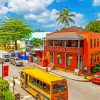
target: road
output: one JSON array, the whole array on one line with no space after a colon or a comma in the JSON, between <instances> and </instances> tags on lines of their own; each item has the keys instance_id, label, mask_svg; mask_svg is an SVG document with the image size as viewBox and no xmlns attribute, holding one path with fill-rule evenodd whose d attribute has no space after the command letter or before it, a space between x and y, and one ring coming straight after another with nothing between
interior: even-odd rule
<instances>
[{"instance_id":1,"label":"road","mask_svg":"<svg viewBox=\"0 0 100 100\"><path fill-rule=\"evenodd\" d=\"M100 85L94 84L90 82L81 82L68 79L67 78L68 82L68 86L69 100L100 100ZM7 62L6 61L5 65L9 65L9 77L6 77L4 78L10 81L10 86L11 90L12 88L11 80L13 76L17 76L18 78L15 80L16 84L15 89L15 93L19 93L25 98L22 100L35 100L32 96L21 88L20 89L19 75L19 71L24 68L28 66L29 66L29 64L25 64L25 66L21 67L23 66L17 66L17 67ZM0 76L1 74L1 69L0 70ZM1 68L1 64L0 67Z\"/></svg>"}]
</instances>

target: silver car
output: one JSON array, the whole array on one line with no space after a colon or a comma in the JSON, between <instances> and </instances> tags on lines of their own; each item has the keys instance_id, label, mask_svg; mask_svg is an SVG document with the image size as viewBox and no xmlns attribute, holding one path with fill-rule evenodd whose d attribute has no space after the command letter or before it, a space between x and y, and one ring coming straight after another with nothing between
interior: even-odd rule
<instances>
[{"instance_id":1,"label":"silver car","mask_svg":"<svg viewBox=\"0 0 100 100\"><path fill-rule=\"evenodd\" d=\"M11 65L12 64L13 64L17 66L23 66L23 61L21 60L17 57L14 57L10 58Z\"/></svg>"}]
</instances>

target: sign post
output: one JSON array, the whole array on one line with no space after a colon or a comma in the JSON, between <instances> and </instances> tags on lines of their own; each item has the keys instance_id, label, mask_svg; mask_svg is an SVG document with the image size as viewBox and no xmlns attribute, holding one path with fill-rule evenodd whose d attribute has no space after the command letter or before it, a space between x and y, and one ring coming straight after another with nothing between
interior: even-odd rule
<instances>
[{"instance_id":1,"label":"sign post","mask_svg":"<svg viewBox=\"0 0 100 100\"><path fill-rule=\"evenodd\" d=\"M8 74L9 66L7 65L3 66L2 64L2 78L8 76Z\"/></svg>"}]
</instances>

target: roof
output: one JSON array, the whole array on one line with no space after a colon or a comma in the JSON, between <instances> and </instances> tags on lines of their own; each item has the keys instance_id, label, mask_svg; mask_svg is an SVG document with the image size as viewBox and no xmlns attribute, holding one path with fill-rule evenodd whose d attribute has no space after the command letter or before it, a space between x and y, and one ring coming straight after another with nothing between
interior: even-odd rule
<instances>
[{"instance_id":1,"label":"roof","mask_svg":"<svg viewBox=\"0 0 100 100\"><path fill-rule=\"evenodd\" d=\"M86 30L81 27L75 26L71 26L73 27L66 28L66 30L75 30L79 32L86 31Z\"/></svg>"},{"instance_id":2,"label":"roof","mask_svg":"<svg viewBox=\"0 0 100 100\"><path fill-rule=\"evenodd\" d=\"M85 38L79 34L75 33L66 33L68 34L64 33L58 33L60 34L55 33L54 34L50 34L50 35L46 37L46 39L51 40L84 40Z\"/></svg>"},{"instance_id":3,"label":"roof","mask_svg":"<svg viewBox=\"0 0 100 100\"><path fill-rule=\"evenodd\" d=\"M21 71L25 73L26 73L32 76L33 76L38 79L45 83L46 82L47 84L51 84L49 83L54 82L59 80L63 80L64 79L60 77L46 72L42 70L35 68L26 68Z\"/></svg>"},{"instance_id":4,"label":"roof","mask_svg":"<svg viewBox=\"0 0 100 100\"><path fill-rule=\"evenodd\" d=\"M81 27L75 26L71 26L71 27L60 29L62 30L55 31L58 32L64 32L71 31L78 32L82 32L87 31Z\"/></svg>"}]
</instances>

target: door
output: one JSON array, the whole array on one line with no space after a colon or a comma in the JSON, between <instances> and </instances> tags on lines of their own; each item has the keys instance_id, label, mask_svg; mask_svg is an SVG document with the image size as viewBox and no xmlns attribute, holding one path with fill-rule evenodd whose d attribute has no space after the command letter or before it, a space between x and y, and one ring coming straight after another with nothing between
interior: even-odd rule
<instances>
[{"instance_id":1,"label":"door","mask_svg":"<svg viewBox=\"0 0 100 100\"><path fill-rule=\"evenodd\" d=\"M29 87L28 86L28 74L25 74L25 88Z\"/></svg>"},{"instance_id":2,"label":"door","mask_svg":"<svg viewBox=\"0 0 100 100\"><path fill-rule=\"evenodd\" d=\"M50 63L54 63L54 53L52 52L50 52Z\"/></svg>"}]
</instances>

